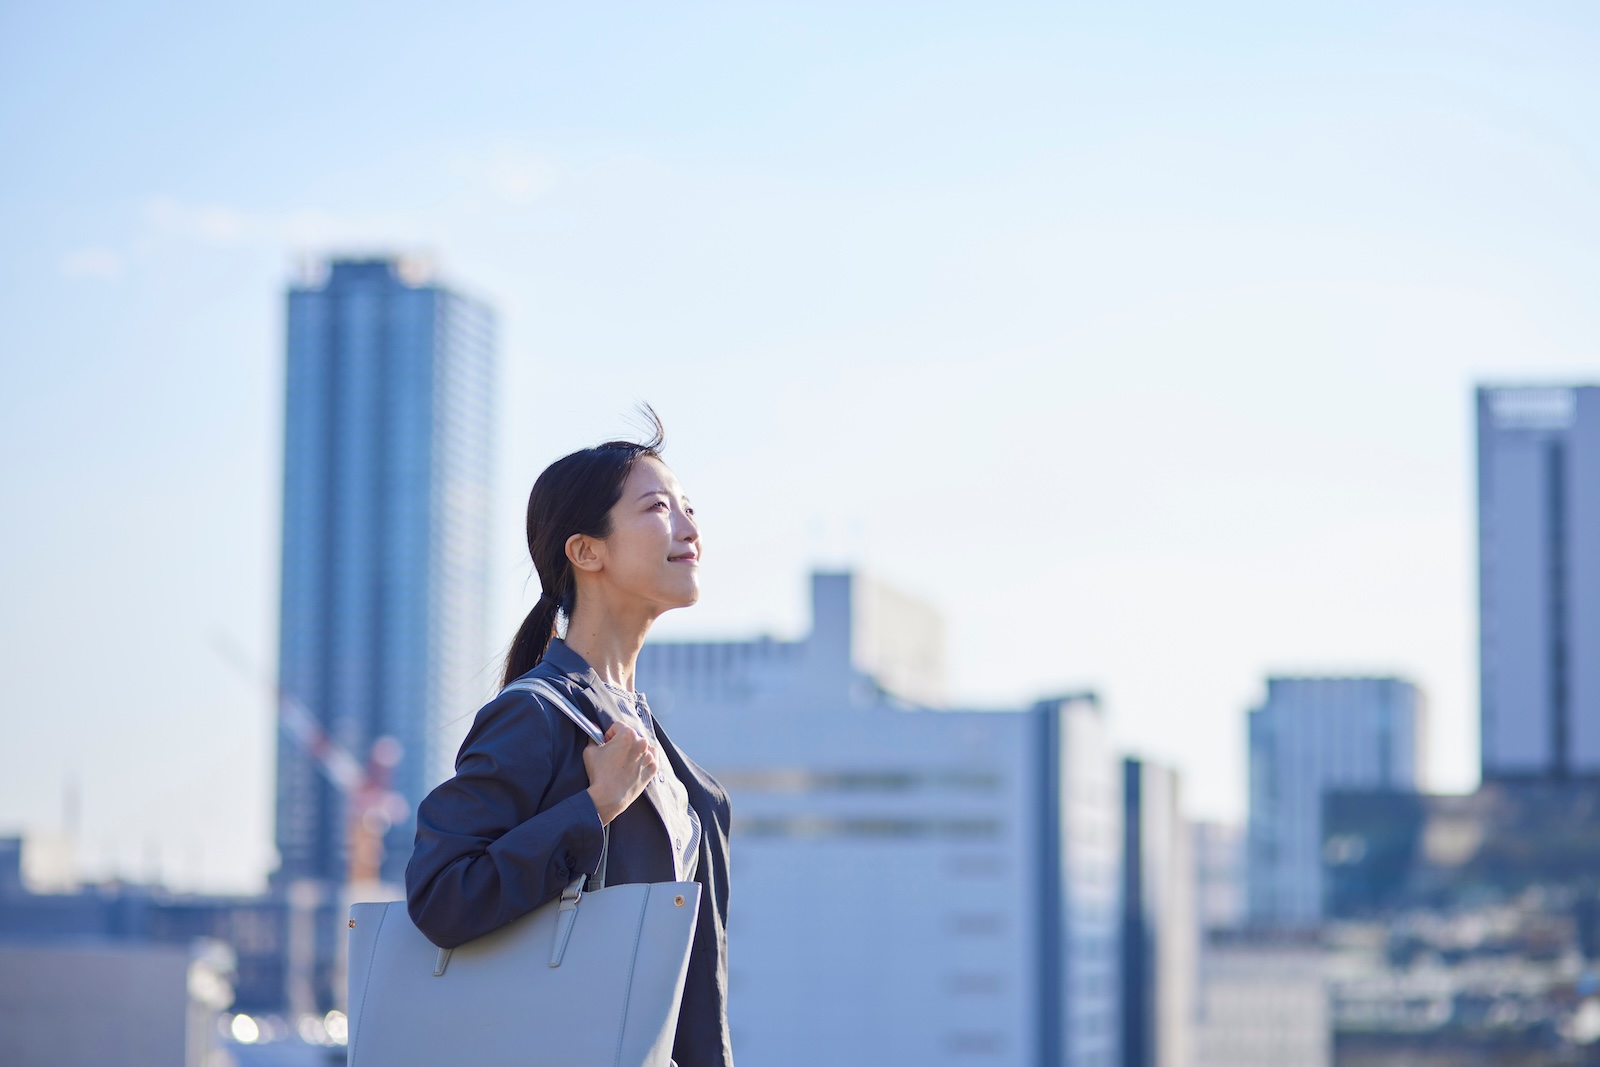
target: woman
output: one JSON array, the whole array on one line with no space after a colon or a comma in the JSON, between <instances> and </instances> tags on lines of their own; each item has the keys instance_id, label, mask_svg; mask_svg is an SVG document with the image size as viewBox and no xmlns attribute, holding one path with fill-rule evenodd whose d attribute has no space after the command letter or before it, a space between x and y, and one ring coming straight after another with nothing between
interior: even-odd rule
<instances>
[{"instance_id":1,"label":"woman","mask_svg":"<svg viewBox=\"0 0 1600 1067\"><path fill-rule=\"evenodd\" d=\"M417 927L441 948L475 939L556 898L578 875L594 873L602 860L603 827L609 828L605 884L694 880L704 887L672 1054L679 1067L732 1067L726 1012L729 801L720 785L674 746L633 684L636 658L651 625L662 612L697 602L700 541L693 510L659 454L664 432L653 410L654 437L644 444L614 441L568 455L547 467L532 487L526 536L543 591L512 643L502 682L533 676L551 682L604 731L605 744L593 745L548 701L521 690L504 692L480 710L457 758L455 776L435 789L418 808L416 846L406 874L409 912ZM567 619L565 639L554 636L559 612Z\"/></svg>"}]
</instances>

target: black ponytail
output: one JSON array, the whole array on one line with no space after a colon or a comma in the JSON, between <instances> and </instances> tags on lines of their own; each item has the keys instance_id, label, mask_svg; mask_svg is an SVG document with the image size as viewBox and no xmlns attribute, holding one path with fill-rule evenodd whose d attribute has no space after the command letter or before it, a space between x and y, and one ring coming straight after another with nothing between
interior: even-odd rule
<instances>
[{"instance_id":1,"label":"black ponytail","mask_svg":"<svg viewBox=\"0 0 1600 1067\"><path fill-rule=\"evenodd\" d=\"M542 594L517 631L507 655L501 685L505 685L530 670L541 660L555 631L559 607L551 598Z\"/></svg>"},{"instance_id":2,"label":"black ponytail","mask_svg":"<svg viewBox=\"0 0 1600 1067\"><path fill-rule=\"evenodd\" d=\"M544 470L534 484L527 508L527 539L532 560L542 586L541 595L515 635L504 663L502 687L529 671L541 661L555 632L560 613L570 617L576 606L577 589L566 552L566 541L578 534L604 539L611 533L610 511L620 499L625 480L640 457L658 457L664 441L664 425L651 407L642 404L642 412L652 432L646 442L612 441L562 457Z\"/></svg>"}]
</instances>

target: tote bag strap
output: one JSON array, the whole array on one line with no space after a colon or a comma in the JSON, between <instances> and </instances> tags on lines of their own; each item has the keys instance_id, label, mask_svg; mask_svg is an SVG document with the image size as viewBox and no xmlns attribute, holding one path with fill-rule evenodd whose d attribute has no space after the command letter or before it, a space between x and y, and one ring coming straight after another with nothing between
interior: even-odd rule
<instances>
[{"instance_id":1,"label":"tote bag strap","mask_svg":"<svg viewBox=\"0 0 1600 1067\"><path fill-rule=\"evenodd\" d=\"M544 697L554 703L581 732L597 745L604 743L604 736L596 725L579 711L562 692L543 678L529 678L508 685L502 692L523 691ZM609 825L603 828L603 841L602 856L597 870L588 880L586 889L592 891L605 888L605 884L609 846Z\"/></svg>"}]
</instances>

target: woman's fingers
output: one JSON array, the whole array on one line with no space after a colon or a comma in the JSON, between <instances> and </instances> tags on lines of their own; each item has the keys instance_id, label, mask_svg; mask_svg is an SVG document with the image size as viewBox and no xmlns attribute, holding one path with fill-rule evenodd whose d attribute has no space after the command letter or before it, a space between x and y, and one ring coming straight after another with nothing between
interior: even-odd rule
<instances>
[{"instance_id":1,"label":"woman's fingers","mask_svg":"<svg viewBox=\"0 0 1600 1067\"><path fill-rule=\"evenodd\" d=\"M645 788L656 772L658 764L653 745L638 731L619 723L613 723L606 731L604 744L587 748L584 752L584 760L591 782L590 793L595 799L603 821L608 822L632 803Z\"/></svg>"}]
</instances>

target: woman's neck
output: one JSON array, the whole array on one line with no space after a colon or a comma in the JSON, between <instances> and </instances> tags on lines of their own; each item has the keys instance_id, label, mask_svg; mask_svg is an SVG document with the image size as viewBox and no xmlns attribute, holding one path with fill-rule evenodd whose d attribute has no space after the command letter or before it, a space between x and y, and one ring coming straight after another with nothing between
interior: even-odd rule
<instances>
[{"instance_id":1,"label":"woman's neck","mask_svg":"<svg viewBox=\"0 0 1600 1067\"><path fill-rule=\"evenodd\" d=\"M633 690L637 657L655 616L614 610L601 598L593 597L586 599L580 595L577 609L569 620L564 642L584 659L603 681L629 691Z\"/></svg>"}]
</instances>

